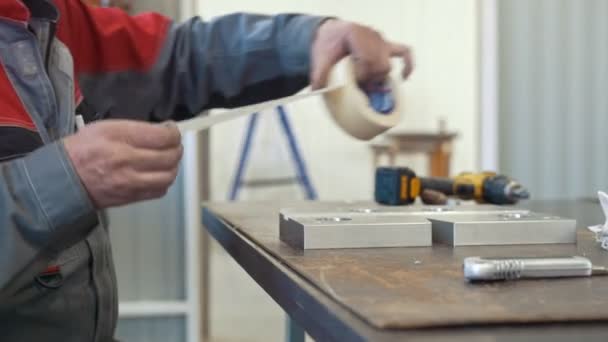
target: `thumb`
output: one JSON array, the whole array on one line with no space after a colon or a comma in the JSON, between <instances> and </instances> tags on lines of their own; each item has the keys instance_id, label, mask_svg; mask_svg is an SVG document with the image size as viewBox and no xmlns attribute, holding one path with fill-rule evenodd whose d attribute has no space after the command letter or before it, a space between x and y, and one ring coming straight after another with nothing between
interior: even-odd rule
<instances>
[{"instance_id":1,"label":"thumb","mask_svg":"<svg viewBox=\"0 0 608 342\"><path fill-rule=\"evenodd\" d=\"M335 61L331 58L326 55L320 55L314 59L310 77L312 90L320 89L327 86L328 78Z\"/></svg>"}]
</instances>

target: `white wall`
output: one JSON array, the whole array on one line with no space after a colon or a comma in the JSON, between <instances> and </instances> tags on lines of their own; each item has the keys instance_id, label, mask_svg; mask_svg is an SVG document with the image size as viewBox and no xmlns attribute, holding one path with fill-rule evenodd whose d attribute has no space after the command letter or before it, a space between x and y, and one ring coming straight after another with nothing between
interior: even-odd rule
<instances>
[{"instance_id":1,"label":"white wall","mask_svg":"<svg viewBox=\"0 0 608 342\"><path fill-rule=\"evenodd\" d=\"M405 103L404 120L397 130L433 131L437 129L439 118L446 118L449 130L460 132L460 137L456 144L452 172L477 169L478 161L478 46L477 0L448 1L442 0L310 0L306 1L282 0L200 0L199 7L205 19L236 11L251 11L261 13L302 12L337 16L367 24L384 33L385 37L410 44L414 49L417 67L411 79L404 87L403 96ZM367 143L357 141L345 135L331 121L320 100L311 98L289 106L289 111L314 184L321 199L368 199L372 197L373 185L373 172L371 156ZM212 162L211 182L213 199L225 199L234 172L247 120L240 120L212 128L211 158ZM248 174L249 177L287 176L292 174L292 166L285 148L284 140L273 115L268 115L260 123ZM242 199L303 196L296 187L271 191L256 190L243 194ZM421 157L403 158L404 165L412 166L420 173L426 172L427 162Z\"/></svg>"}]
</instances>

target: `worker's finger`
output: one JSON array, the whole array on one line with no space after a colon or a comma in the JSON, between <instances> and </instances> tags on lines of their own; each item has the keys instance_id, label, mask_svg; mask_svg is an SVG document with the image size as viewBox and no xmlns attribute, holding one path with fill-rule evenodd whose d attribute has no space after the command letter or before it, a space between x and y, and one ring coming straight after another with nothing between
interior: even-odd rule
<instances>
[{"instance_id":1,"label":"worker's finger","mask_svg":"<svg viewBox=\"0 0 608 342\"><path fill-rule=\"evenodd\" d=\"M148 192L161 192L167 189L174 181L177 175L178 168L177 167L165 171L143 172L134 173L130 178L132 183L131 183L130 187L132 191L138 194Z\"/></svg>"},{"instance_id":2,"label":"worker's finger","mask_svg":"<svg viewBox=\"0 0 608 342\"><path fill-rule=\"evenodd\" d=\"M368 85L382 83L386 80L391 69L390 58L388 54L382 53L374 53L366 56L354 59L355 67L355 72L356 78L359 84Z\"/></svg>"},{"instance_id":3,"label":"worker's finger","mask_svg":"<svg viewBox=\"0 0 608 342\"><path fill-rule=\"evenodd\" d=\"M354 33L350 36L349 45L353 58L355 69L356 78L359 84L365 85L383 83L387 77L391 70L390 51L385 41L380 33L370 28L362 26L358 26L354 29Z\"/></svg>"},{"instance_id":4,"label":"worker's finger","mask_svg":"<svg viewBox=\"0 0 608 342\"><path fill-rule=\"evenodd\" d=\"M181 133L174 122L166 122L156 124L132 121L123 121L122 140L135 147L153 149L165 149L177 147L181 144Z\"/></svg>"},{"instance_id":5,"label":"worker's finger","mask_svg":"<svg viewBox=\"0 0 608 342\"><path fill-rule=\"evenodd\" d=\"M166 195L168 191L168 187L164 189L160 190L152 190L139 193L135 199L135 201L144 201L156 199L160 198Z\"/></svg>"},{"instance_id":6,"label":"worker's finger","mask_svg":"<svg viewBox=\"0 0 608 342\"><path fill-rule=\"evenodd\" d=\"M404 65L402 72L402 78L407 79L410 75L414 68L414 59L410 47L402 44L390 43L390 51L391 57L401 57L403 61Z\"/></svg>"},{"instance_id":7,"label":"worker's finger","mask_svg":"<svg viewBox=\"0 0 608 342\"><path fill-rule=\"evenodd\" d=\"M139 171L155 171L170 170L176 167L179 163L183 154L183 147L180 143L178 146L166 149L159 149L155 150L151 149L131 148L129 152L130 163L133 169Z\"/></svg>"}]
</instances>

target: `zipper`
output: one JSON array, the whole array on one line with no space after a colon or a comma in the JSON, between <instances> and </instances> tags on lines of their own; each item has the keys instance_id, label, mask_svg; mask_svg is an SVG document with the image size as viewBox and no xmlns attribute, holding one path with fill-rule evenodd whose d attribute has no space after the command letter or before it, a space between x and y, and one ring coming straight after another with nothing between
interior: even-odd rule
<instances>
[{"instance_id":1,"label":"zipper","mask_svg":"<svg viewBox=\"0 0 608 342\"><path fill-rule=\"evenodd\" d=\"M43 81L41 85L47 94L51 105L51 110L54 114L58 112L58 106L55 91L49 77L48 71L51 53L50 53L55 36L57 24L57 20L47 19L38 19L38 23L46 23L48 27L40 29L40 27L38 27L41 32L34 32L30 28L29 33L41 46L35 54L35 56L39 61L39 65L44 66L44 72L39 73ZM56 138L57 131L54 127L57 123L49 122L49 126L48 128L43 124L48 142L51 141L50 135L52 135ZM38 127L38 131L41 132L40 127ZM40 33L42 37L39 36Z\"/></svg>"},{"instance_id":2,"label":"zipper","mask_svg":"<svg viewBox=\"0 0 608 342\"><path fill-rule=\"evenodd\" d=\"M48 74L50 65L51 51L55 37L57 29L57 20L51 20L47 19L43 21L45 21L48 25L46 32L47 39L45 43L46 45L44 51L44 65L46 73ZM73 115L66 115L68 120L67 125L67 133L70 134L75 132L75 125L78 123L76 117L76 113Z\"/></svg>"},{"instance_id":3,"label":"zipper","mask_svg":"<svg viewBox=\"0 0 608 342\"><path fill-rule=\"evenodd\" d=\"M93 246L93 242L90 241L91 237L94 233L85 239L91 258L90 262L91 282L91 286L93 291L94 308L94 323L93 340L98 342L100 329L101 311L100 291L98 281L96 274L98 267L97 262L97 255L95 255L96 248Z\"/></svg>"},{"instance_id":4,"label":"zipper","mask_svg":"<svg viewBox=\"0 0 608 342\"><path fill-rule=\"evenodd\" d=\"M53 42L55 37L57 25L56 21L50 20L48 22L49 25L46 45L45 54L45 68L48 72L50 57L50 53L52 45Z\"/></svg>"}]
</instances>

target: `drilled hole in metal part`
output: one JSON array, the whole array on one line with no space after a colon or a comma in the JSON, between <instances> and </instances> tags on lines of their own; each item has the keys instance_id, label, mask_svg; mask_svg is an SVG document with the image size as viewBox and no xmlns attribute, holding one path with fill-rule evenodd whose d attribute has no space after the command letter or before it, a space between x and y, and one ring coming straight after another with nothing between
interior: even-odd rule
<instances>
[{"instance_id":1,"label":"drilled hole in metal part","mask_svg":"<svg viewBox=\"0 0 608 342\"><path fill-rule=\"evenodd\" d=\"M423 208L423 211L432 212L441 212L452 211L452 209L443 207L432 207L428 208Z\"/></svg>"},{"instance_id":2,"label":"drilled hole in metal part","mask_svg":"<svg viewBox=\"0 0 608 342\"><path fill-rule=\"evenodd\" d=\"M365 208L355 208L350 210L351 212L362 213L374 213L379 211L377 209Z\"/></svg>"},{"instance_id":3,"label":"drilled hole in metal part","mask_svg":"<svg viewBox=\"0 0 608 342\"><path fill-rule=\"evenodd\" d=\"M520 219L525 218L529 216L529 214L525 213L501 213L503 214L499 214L499 217L506 220L513 219Z\"/></svg>"},{"instance_id":4,"label":"drilled hole in metal part","mask_svg":"<svg viewBox=\"0 0 608 342\"><path fill-rule=\"evenodd\" d=\"M353 220L351 218L341 217L321 217L314 219L318 222L340 222L349 221Z\"/></svg>"}]
</instances>

